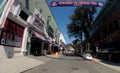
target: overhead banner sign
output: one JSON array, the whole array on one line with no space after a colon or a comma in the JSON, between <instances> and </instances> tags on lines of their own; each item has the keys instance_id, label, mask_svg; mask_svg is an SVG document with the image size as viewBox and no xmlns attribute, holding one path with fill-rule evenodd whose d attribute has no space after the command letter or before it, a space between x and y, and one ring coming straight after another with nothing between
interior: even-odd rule
<instances>
[{"instance_id":1,"label":"overhead banner sign","mask_svg":"<svg viewBox=\"0 0 120 73\"><path fill-rule=\"evenodd\" d=\"M97 6L95 7L99 6L102 7L104 3L96 0L59 0L57 1L55 0L51 2L50 6L53 7L62 6L60 7L65 6Z\"/></svg>"},{"instance_id":2,"label":"overhead banner sign","mask_svg":"<svg viewBox=\"0 0 120 73\"><path fill-rule=\"evenodd\" d=\"M0 27L1 29L4 25L5 21L7 17L11 7L14 1L15 0L0 0Z\"/></svg>"}]
</instances>

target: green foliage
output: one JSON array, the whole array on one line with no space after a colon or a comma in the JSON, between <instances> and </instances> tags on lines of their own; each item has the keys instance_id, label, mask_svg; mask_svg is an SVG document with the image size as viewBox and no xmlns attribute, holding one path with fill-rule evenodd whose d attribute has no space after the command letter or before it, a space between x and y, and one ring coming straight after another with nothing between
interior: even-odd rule
<instances>
[{"instance_id":1,"label":"green foliage","mask_svg":"<svg viewBox=\"0 0 120 73\"><path fill-rule=\"evenodd\" d=\"M72 41L73 45L73 48L77 49L76 48L78 47L76 47L79 41L79 39L76 39Z\"/></svg>"},{"instance_id":2,"label":"green foliage","mask_svg":"<svg viewBox=\"0 0 120 73\"><path fill-rule=\"evenodd\" d=\"M93 15L96 11L95 7L81 6L83 7L78 7L74 10L74 14L70 16L71 21L70 25L69 23L67 27L68 31L68 35L71 37L76 37L74 38L79 37L79 38L82 37L82 33L84 33L87 40L91 39L90 38L90 33L89 35L90 31L89 33L90 29L94 26L92 25L93 19Z\"/></svg>"},{"instance_id":3,"label":"green foliage","mask_svg":"<svg viewBox=\"0 0 120 73\"><path fill-rule=\"evenodd\" d=\"M69 17L71 20L71 24L70 22L67 26L68 32L69 37L73 37L78 38L81 40L82 43L83 32L85 34L86 44L86 49L85 47L86 50L85 51L89 53L90 53L90 46L89 42L90 38L90 31L93 26L92 22L93 24L93 16L96 12L96 8L95 7L83 6L82 7L78 7L74 10L74 14Z\"/></svg>"}]
</instances>

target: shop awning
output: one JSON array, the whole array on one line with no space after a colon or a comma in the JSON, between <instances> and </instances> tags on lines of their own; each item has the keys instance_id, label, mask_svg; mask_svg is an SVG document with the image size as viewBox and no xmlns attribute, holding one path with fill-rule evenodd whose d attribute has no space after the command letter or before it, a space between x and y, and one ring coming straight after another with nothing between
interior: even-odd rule
<instances>
[{"instance_id":1,"label":"shop awning","mask_svg":"<svg viewBox=\"0 0 120 73\"><path fill-rule=\"evenodd\" d=\"M34 36L44 41L47 41L45 37L41 34L37 32L34 31L33 34Z\"/></svg>"}]
</instances>

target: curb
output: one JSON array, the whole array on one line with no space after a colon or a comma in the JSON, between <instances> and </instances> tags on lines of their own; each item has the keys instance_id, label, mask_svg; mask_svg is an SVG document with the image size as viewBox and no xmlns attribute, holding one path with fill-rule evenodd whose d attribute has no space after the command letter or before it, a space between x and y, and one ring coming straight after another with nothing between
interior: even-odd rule
<instances>
[{"instance_id":1,"label":"curb","mask_svg":"<svg viewBox=\"0 0 120 73\"><path fill-rule=\"evenodd\" d=\"M93 59L92 62L96 64L100 64L99 61L98 61L95 59Z\"/></svg>"},{"instance_id":2,"label":"curb","mask_svg":"<svg viewBox=\"0 0 120 73\"><path fill-rule=\"evenodd\" d=\"M111 64L107 64L103 62L99 62L101 61L99 59L95 59L94 57L93 61L94 63L103 65L112 69L116 70L120 72L120 65L118 66L113 65Z\"/></svg>"}]
</instances>

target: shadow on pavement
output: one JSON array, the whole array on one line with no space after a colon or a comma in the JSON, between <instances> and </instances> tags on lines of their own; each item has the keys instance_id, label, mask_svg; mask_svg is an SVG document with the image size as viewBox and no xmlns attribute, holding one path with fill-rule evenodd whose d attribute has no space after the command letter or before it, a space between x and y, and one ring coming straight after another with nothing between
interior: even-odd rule
<instances>
[{"instance_id":1,"label":"shadow on pavement","mask_svg":"<svg viewBox=\"0 0 120 73\"><path fill-rule=\"evenodd\" d=\"M110 62L104 60L100 60L100 62L110 65L116 66L120 66L120 63L116 63Z\"/></svg>"}]
</instances>

